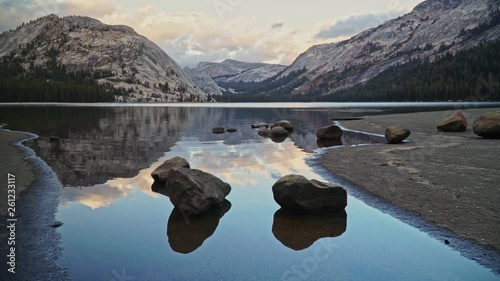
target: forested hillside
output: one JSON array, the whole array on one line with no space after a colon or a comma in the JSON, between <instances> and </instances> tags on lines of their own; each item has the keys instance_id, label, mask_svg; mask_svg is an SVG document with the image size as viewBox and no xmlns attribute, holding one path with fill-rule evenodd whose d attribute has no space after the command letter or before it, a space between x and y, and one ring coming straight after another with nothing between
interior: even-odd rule
<instances>
[{"instance_id":1,"label":"forested hillside","mask_svg":"<svg viewBox=\"0 0 500 281\"><path fill-rule=\"evenodd\" d=\"M67 74L65 70L56 64L49 64L47 68L33 68L31 72L26 73L20 64L16 60L12 61L4 59L0 64L0 102L113 102L115 94L122 96L127 95L126 90L113 88L112 86L98 85L95 79L87 73L80 72ZM103 76L105 73L93 74Z\"/></svg>"}]
</instances>

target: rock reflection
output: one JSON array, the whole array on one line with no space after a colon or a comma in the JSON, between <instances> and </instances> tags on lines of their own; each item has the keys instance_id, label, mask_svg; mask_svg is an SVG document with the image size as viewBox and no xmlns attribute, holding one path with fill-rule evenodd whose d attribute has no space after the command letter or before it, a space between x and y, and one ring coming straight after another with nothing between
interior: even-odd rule
<instances>
[{"instance_id":1,"label":"rock reflection","mask_svg":"<svg viewBox=\"0 0 500 281\"><path fill-rule=\"evenodd\" d=\"M296 213L280 209L274 215L272 230L274 237L287 247L296 251L307 249L316 241L322 238L331 237L337 237L341 235L346 231L347 223L347 213L343 211L335 213L315 214L306 214Z\"/></svg>"},{"instance_id":2,"label":"rock reflection","mask_svg":"<svg viewBox=\"0 0 500 281\"><path fill-rule=\"evenodd\" d=\"M317 142L317 146L320 148L326 148L330 147L339 146L343 145L342 141L339 139L318 139Z\"/></svg>"},{"instance_id":3,"label":"rock reflection","mask_svg":"<svg viewBox=\"0 0 500 281\"><path fill-rule=\"evenodd\" d=\"M172 249L176 252L186 254L193 252L201 246L206 239L213 235L218 225L220 220L231 208L231 204L229 201L225 200L221 206L207 213L200 216L189 216L183 213L176 208L172 212L168 220L167 231L168 241Z\"/></svg>"}]
</instances>

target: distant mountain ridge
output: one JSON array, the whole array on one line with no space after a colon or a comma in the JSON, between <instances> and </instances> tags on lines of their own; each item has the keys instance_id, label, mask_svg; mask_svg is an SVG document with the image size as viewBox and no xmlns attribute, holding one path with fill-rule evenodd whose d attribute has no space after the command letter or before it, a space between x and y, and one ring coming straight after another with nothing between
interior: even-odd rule
<instances>
[{"instance_id":1,"label":"distant mountain ridge","mask_svg":"<svg viewBox=\"0 0 500 281\"><path fill-rule=\"evenodd\" d=\"M146 38L136 33L132 28L122 25L106 25L93 18L77 16L59 17L55 15L49 15L22 25L15 30L3 32L0 36L0 60L7 61L14 61L21 64L27 74L34 72L37 68L50 70L51 66L64 69L67 73L73 73L94 77L99 84L106 84L116 88L123 88L126 94L118 99L132 102L137 101L163 101L172 102L192 100L197 101L206 101L207 95L193 83L190 78L177 63L155 44Z\"/></svg>"},{"instance_id":2,"label":"distant mountain ridge","mask_svg":"<svg viewBox=\"0 0 500 281\"><path fill-rule=\"evenodd\" d=\"M187 68L185 69L197 86L204 90L205 92L216 95L221 95L223 91L230 90L220 87L221 84L226 83L236 83L243 82L247 83L252 82L259 82L265 80L274 76L286 69L286 66L277 64L256 63L239 61L230 59L227 59L220 63L208 62L201 62L194 68Z\"/></svg>"},{"instance_id":3,"label":"distant mountain ridge","mask_svg":"<svg viewBox=\"0 0 500 281\"><path fill-rule=\"evenodd\" d=\"M336 43L317 45L310 48L296 59L291 65L265 85L258 85L270 95L331 95L338 91L350 88L356 85L365 83L390 68L416 61L428 60L433 61L446 54L452 54L478 46L483 43L498 40L500 36L500 0L428 0L418 5L409 13L397 18L386 22L377 27L364 31L348 40Z\"/></svg>"}]
</instances>

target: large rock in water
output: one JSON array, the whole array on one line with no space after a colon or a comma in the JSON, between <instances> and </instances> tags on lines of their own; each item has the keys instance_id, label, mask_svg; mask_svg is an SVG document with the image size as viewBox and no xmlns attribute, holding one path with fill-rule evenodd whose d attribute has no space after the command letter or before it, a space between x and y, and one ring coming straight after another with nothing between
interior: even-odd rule
<instances>
[{"instance_id":1,"label":"large rock in water","mask_svg":"<svg viewBox=\"0 0 500 281\"><path fill-rule=\"evenodd\" d=\"M285 209L309 213L333 212L345 209L347 205L347 193L345 189L339 186L332 185L315 180L309 180L302 176L298 175L288 175L278 180L273 186L272 189L275 201L283 208Z\"/></svg>"},{"instance_id":2,"label":"large rock in water","mask_svg":"<svg viewBox=\"0 0 500 281\"><path fill-rule=\"evenodd\" d=\"M489 113L482 115L476 120L473 125L474 133L479 136L486 138L496 139L500 138L500 111L495 113Z\"/></svg>"},{"instance_id":3,"label":"large rock in water","mask_svg":"<svg viewBox=\"0 0 500 281\"><path fill-rule=\"evenodd\" d=\"M219 206L223 203L225 198L231 192L231 186L225 182L213 175L196 169L178 168L171 168L167 175L166 185L170 188L169 197L173 205L181 211L189 214L198 215L206 212L215 207Z\"/></svg>"},{"instance_id":4,"label":"large rock in water","mask_svg":"<svg viewBox=\"0 0 500 281\"><path fill-rule=\"evenodd\" d=\"M403 142L404 140L410 136L411 132L410 130L400 127L396 126L392 126L392 127L387 128L385 132L385 136L387 140L390 144L395 144Z\"/></svg>"},{"instance_id":5,"label":"large rock in water","mask_svg":"<svg viewBox=\"0 0 500 281\"><path fill-rule=\"evenodd\" d=\"M467 128L467 120L465 116L462 112L458 111L459 112L454 112L447 118L440 123L437 127L438 130L444 132L461 132L466 130Z\"/></svg>"},{"instance_id":6,"label":"large rock in water","mask_svg":"<svg viewBox=\"0 0 500 281\"><path fill-rule=\"evenodd\" d=\"M291 122L286 120L282 120L275 123L271 126L271 129L278 127L282 127L283 128L289 132L292 132L293 130L293 126Z\"/></svg>"},{"instance_id":7,"label":"large rock in water","mask_svg":"<svg viewBox=\"0 0 500 281\"><path fill-rule=\"evenodd\" d=\"M190 168L190 165L186 159L179 157L175 157L166 161L152 172L151 175L155 181L155 182L160 183L165 183L168 172L173 168L176 167Z\"/></svg>"},{"instance_id":8,"label":"large rock in water","mask_svg":"<svg viewBox=\"0 0 500 281\"><path fill-rule=\"evenodd\" d=\"M288 136L289 133L285 128L281 127L277 126L279 127L274 127L270 132L270 137L273 142L280 143L284 142Z\"/></svg>"},{"instance_id":9,"label":"large rock in water","mask_svg":"<svg viewBox=\"0 0 500 281\"><path fill-rule=\"evenodd\" d=\"M320 139L333 139L338 140L342 138L343 133L342 129L338 126L334 125L330 126L324 127L318 129L317 132L317 138Z\"/></svg>"}]
</instances>

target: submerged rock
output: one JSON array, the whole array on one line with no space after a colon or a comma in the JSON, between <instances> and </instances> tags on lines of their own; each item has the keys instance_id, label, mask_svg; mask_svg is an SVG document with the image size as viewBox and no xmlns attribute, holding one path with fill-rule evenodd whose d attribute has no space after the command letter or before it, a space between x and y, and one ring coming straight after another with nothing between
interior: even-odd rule
<instances>
[{"instance_id":1,"label":"submerged rock","mask_svg":"<svg viewBox=\"0 0 500 281\"><path fill-rule=\"evenodd\" d=\"M343 133L342 129L339 126L333 125L325 127L323 127L318 129L317 132L317 138L320 139L335 139L340 140L342 137Z\"/></svg>"},{"instance_id":2,"label":"submerged rock","mask_svg":"<svg viewBox=\"0 0 500 281\"><path fill-rule=\"evenodd\" d=\"M479 136L486 138L496 139L500 138L500 111L495 113L489 113L481 115L478 119L476 119L473 125L474 133Z\"/></svg>"},{"instance_id":3,"label":"submerged rock","mask_svg":"<svg viewBox=\"0 0 500 281\"><path fill-rule=\"evenodd\" d=\"M315 180L309 180L302 176L298 175L288 175L278 180L273 186L272 189L275 200L282 208L309 213L333 212L341 210L344 210L347 205L347 193L345 189L341 187L325 183Z\"/></svg>"},{"instance_id":4,"label":"submerged rock","mask_svg":"<svg viewBox=\"0 0 500 281\"><path fill-rule=\"evenodd\" d=\"M215 207L219 206L223 203L225 198L231 192L231 186L214 175L195 169L191 169L176 167L169 170L167 177L166 185L170 188L169 197L173 205L181 211L194 215L204 213Z\"/></svg>"},{"instance_id":5,"label":"submerged rock","mask_svg":"<svg viewBox=\"0 0 500 281\"><path fill-rule=\"evenodd\" d=\"M64 223L60 221L58 221L54 222L51 226L51 227L56 228L61 227Z\"/></svg>"},{"instance_id":6,"label":"submerged rock","mask_svg":"<svg viewBox=\"0 0 500 281\"><path fill-rule=\"evenodd\" d=\"M453 112L449 117L444 120L439 124L438 124L437 128L439 131L448 132L461 132L466 130L467 128L467 120L465 116L462 111L456 111L458 112Z\"/></svg>"},{"instance_id":7,"label":"submerged rock","mask_svg":"<svg viewBox=\"0 0 500 281\"><path fill-rule=\"evenodd\" d=\"M272 231L275 238L288 248L298 251L309 248L313 243L322 238L331 237L336 237L340 236L346 231L347 223L347 213L343 210L338 212L323 214L300 214L288 211L284 209L280 209L275 213L272 227Z\"/></svg>"},{"instance_id":8,"label":"submerged rock","mask_svg":"<svg viewBox=\"0 0 500 281\"><path fill-rule=\"evenodd\" d=\"M266 127L260 127L258 131L258 135L262 136L263 137L269 137L271 133L271 130Z\"/></svg>"},{"instance_id":9,"label":"submerged rock","mask_svg":"<svg viewBox=\"0 0 500 281\"><path fill-rule=\"evenodd\" d=\"M151 175L155 181L156 182L161 183L165 183L168 172L173 168L176 167L190 168L190 166L187 160L183 158L179 157L174 157L166 161L152 172Z\"/></svg>"},{"instance_id":10,"label":"submerged rock","mask_svg":"<svg viewBox=\"0 0 500 281\"><path fill-rule=\"evenodd\" d=\"M257 124L253 124L251 125L252 129L268 128L269 128L269 125L265 123L255 123Z\"/></svg>"},{"instance_id":11,"label":"submerged rock","mask_svg":"<svg viewBox=\"0 0 500 281\"><path fill-rule=\"evenodd\" d=\"M292 132L293 130L293 126L291 122L286 120L282 120L275 123L271 126L271 129L278 127L282 127L283 128L289 132Z\"/></svg>"},{"instance_id":12,"label":"submerged rock","mask_svg":"<svg viewBox=\"0 0 500 281\"><path fill-rule=\"evenodd\" d=\"M231 204L229 201L225 200L220 207L217 207L200 216L190 216L176 208L174 208L168 220L167 229L167 235L169 244L173 251L184 254L191 253L200 247L206 239L210 237L216 230L220 220L231 208Z\"/></svg>"},{"instance_id":13,"label":"submerged rock","mask_svg":"<svg viewBox=\"0 0 500 281\"><path fill-rule=\"evenodd\" d=\"M410 130L397 126L393 126L388 128L387 128L385 132L385 136L388 142L388 143L393 144L401 143L402 142L410 136L411 132Z\"/></svg>"},{"instance_id":14,"label":"submerged rock","mask_svg":"<svg viewBox=\"0 0 500 281\"><path fill-rule=\"evenodd\" d=\"M212 133L217 134L224 134L226 132L225 128L221 127L216 127L212 129Z\"/></svg>"}]
</instances>

